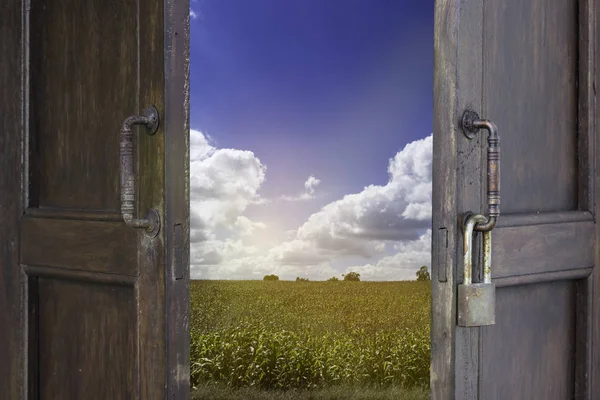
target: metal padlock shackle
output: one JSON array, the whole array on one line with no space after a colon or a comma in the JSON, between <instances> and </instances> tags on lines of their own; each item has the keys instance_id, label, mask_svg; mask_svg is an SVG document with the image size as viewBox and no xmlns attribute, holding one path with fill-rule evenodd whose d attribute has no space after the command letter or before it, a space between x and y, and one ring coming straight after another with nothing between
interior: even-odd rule
<instances>
[{"instance_id":1,"label":"metal padlock shackle","mask_svg":"<svg viewBox=\"0 0 600 400\"><path fill-rule=\"evenodd\" d=\"M473 236L476 224L480 223L484 223L489 220L484 216L480 214L467 213L465 220L463 233L464 268L463 273L463 284L468 285L472 284L472 274L473 264L472 260ZM491 230L489 231L483 231L484 257L484 266L483 283L491 283Z\"/></svg>"}]
</instances>

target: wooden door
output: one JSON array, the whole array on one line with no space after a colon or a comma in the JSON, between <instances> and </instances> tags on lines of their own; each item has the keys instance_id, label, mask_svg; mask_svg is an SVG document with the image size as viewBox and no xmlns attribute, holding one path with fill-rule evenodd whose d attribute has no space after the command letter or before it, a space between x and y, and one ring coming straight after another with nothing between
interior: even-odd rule
<instances>
[{"instance_id":1,"label":"wooden door","mask_svg":"<svg viewBox=\"0 0 600 400\"><path fill-rule=\"evenodd\" d=\"M593 0L489 0L437 1L435 20L435 99L433 201L433 293L431 382L433 399L594 399L600 394L600 262L597 242L598 184L597 162L599 151L596 93L598 38L597 30L598 2ZM487 132L481 129L474 139L466 138L459 122L466 108L497 125L501 147L500 216L492 234L492 277L496 287L495 325L465 328L457 326L457 285L463 282L463 247L462 216L467 212L485 213L487 204L486 185ZM474 236L476 265L482 265L481 234Z\"/></svg>"},{"instance_id":2,"label":"wooden door","mask_svg":"<svg viewBox=\"0 0 600 400\"><path fill-rule=\"evenodd\" d=\"M189 2L185 0L3 0L0 15L0 360L0 399L189 399L189 300L188 59ZM141 114L152 104L159 112L158 130L151 136L143 126L132 126L133 146L123 124L127 117ZM161 220L156 236L125 224L123 212L139 219L153 208Z\"/></svg>"}]
</instances>

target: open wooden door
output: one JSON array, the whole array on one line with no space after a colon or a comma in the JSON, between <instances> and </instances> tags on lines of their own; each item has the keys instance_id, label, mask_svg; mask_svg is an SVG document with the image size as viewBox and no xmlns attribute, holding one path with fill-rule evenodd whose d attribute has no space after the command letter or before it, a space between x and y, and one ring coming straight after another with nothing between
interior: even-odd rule
<instances>
[{"instance_id":1,"label":"open wooden door","mask_svg":"<svg viewBox=\"0 0 600 400\"><path fill-rule=\"evenodd\" d=\"M0 399L189 399L189 255L188 102L189 0L3 0L0 15ZM158 111L158 120L126 119L143 113L151 105ZM148 230L142 220L147 214L158 218Z\"/></svg>"},{"instance_id":2,"label":"open wooden door","mask_svg":"<svg viewBox=\"0 0 600 400\"><path fill-rule=\"evenodd\" d=\"M598 45L597 19L600 11L596 0L485 0L437 0L435 22L435 96L433 201L432 348L431 382L433 399L592 399L600 397L600 281L597 222L599 175L596 168L599 152L596 92ZM457 286L463 282L463 216L468 212L487 214L487 160L488 132L482 129L470 140L462 130L461 116L469 108L497 126L500 139L500 215L492 233L492 280L496 286L495 325L476 327L457 327ZM473 236L475 266L482 266L482 233ZM475 279L482 274L479 267L473 274Z\"/></svg>"}]
</instances>

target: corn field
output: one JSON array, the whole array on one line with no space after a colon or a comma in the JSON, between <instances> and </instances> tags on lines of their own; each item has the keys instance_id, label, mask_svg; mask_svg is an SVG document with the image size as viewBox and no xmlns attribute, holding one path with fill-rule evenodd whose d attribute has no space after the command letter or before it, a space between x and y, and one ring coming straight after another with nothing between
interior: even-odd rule
<instances>
[{"instance_id":1,"label":"corn field","mask_svg":"<svg viewBox=\"0 0 600 400\"><path fill-rule=\"evenodd\" d=\"M191 385L215 383L237 388L252 387L263 389L304 389L356 384L377 387L398 386L408 388L429 388L430 328L430 282L368 282L216 281L191 281Z\"/></svg>"}]
</instances>

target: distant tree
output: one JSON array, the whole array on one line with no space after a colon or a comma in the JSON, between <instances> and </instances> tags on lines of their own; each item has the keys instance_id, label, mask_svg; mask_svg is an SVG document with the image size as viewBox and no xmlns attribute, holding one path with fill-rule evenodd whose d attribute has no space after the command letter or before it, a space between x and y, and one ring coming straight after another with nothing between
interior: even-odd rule
<instances>
[{"instance_id":1,"label":"distant tree","mask_svg":"<svg viewBox=\"0 0 600 400\"><path fill-rule=\"evenodd\" d=\"M309 280L309 278L303 278L297 277L296 280L298 282L308 282Z\"/></svg>"},{"instance_id":2,"label":"distant tree","mask_svg":"<svg viewBox=\"0 0 600 400\"><path fill-rule=\"evenodd\" d=\"M350 272L347 274L342 274L343 278L344 276L344 281L360 281L360 274L356 272Z\"/></svg>"},{"instance_id":3,"label":"distant tree","mask_svg":"<svg viewBox=\"0 0 600 400\"><path fill-rule=\"evenodd\" d=\"M417 280L418 281L429 281L430 279L430 275L425 265L424 265L416 272Z\"/></svg>"},{"instance_id":4,"label":"distant tree","mask_svg":"<svg viewBox=\"0 0 600 400\"><path fill-rule=\"evenodd\" d=\"M278 281L279 279L280 278L276 275L272 274L273 275L268 275L264 276L263 280L266 281Z\"/></svg>"},{"instance_id":5,"label":"distant tree","mask_svg":"<svg viewBox=\"0 0 600 400\"><path fill-rule=\"evenodd\" d=\"M329 277L328 281L336 282L339 281L339 278L338 278L334 276L330 278Z\"/></svg>"}]
</instances>

